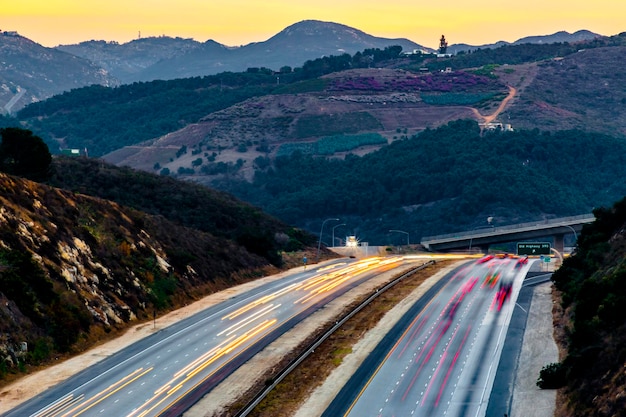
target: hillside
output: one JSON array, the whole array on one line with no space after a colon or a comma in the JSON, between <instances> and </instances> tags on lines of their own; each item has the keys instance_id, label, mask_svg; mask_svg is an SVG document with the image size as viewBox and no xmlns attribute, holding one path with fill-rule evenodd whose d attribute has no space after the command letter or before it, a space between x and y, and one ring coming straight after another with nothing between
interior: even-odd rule
<instances>
[{"instance_id":1,"label":"hillside","mask_svg":"<svg viewBox=\"0 0 626 417\"><path fill-rule=\"evenodd\" d=\"M141 174L132 179L127 175L116 189L111 183L122 179L111 175L120 169L102 167L96 176L79 171L75 165L71 172L57 168L55 182L61 183L60 177L85 176L119 197L134 192L133 203L139 205L143 198L136 191L144 188L146 198L152 192L157 193L142 203L153 205L153 210L163 209L159 202L165 200L177 206L167 213L149 214L106 200L71 191L0 174L0 301L0 380L5 380L60 355L74 354L115 335L129 326L178 307L207 294L278 271L281 267L290 265L290 259L281 250L304 250L315 247L315 239L267 216L256 209L220 193L191 195L183 190L191 186L176 188L176 183L166 179L165 185L159 186L160 177L140 182ZM184 226L174 212L201 226L195 228ZM194 205L195 217L188 215L185 205ZM88 166L93 175L98 164Z\"/></svg>"},{"instance_id":2,"label":"hillside","mask_svg":"<svg viewBox=\"0 0 626 417\"><path fill-rule=\"evenodd\" d=\"M282 92L249 99L238 104L205 116L198 122L154 140L124 148L105 155L104 159L114 164L131 166L138 169L153 170L155 165L177 174L180 168L195 169L195 174L211 176L212 166L219 164L235 164L238 159L246 161L238 168L249 180L257 157L273 159L305 144L311 144L325 139L338 141L341 135L353 135L358 143L359 135L372 134L379 139L366 144L379 147L402 137L409 136L426 128L453 120L474 117L469 105L477 105L486 110L506 94L506 87L495 79L462 71L419 75L401 69L383 69L348 70L329 74L318 79L308 91L295 85L284 86ZM193 162L200 157L201 163ZM179 152L184 147L188 152Z\"/></svg>"},{"instance_id":3,"label":"hillside","mask_svg":"<svg viewBox=\"0 0 626 417\"><path fill-rule=\"evenodd\" d=\"M62 92L92 84L98 84L104 86L113 86L118 85L118 81L97 65L85 59L51 48L44 47L13 32L0 32L0 87L0 114L15 114L18 110L31 103L41 101Z\"/></svg>"},{"instance_id":4,"label":"hillside","mask_svg":"<svg viewBox=\"0 0 626 417\"><path fill-rule=\"evenodd\" d=\"M622 199L611 207L595 210L596 221L584 228L579 238L575 256L568 258L552 278L560 294L560 309L555 316L555 329L564 353L561 362L552 370L550 381L559 388L556 417L574 416L595 416L599 417L622 416L626 408L626 379L623 371L626 364L626 311L623 306L626 301L626 264L626 199Z\"/></svg>"},{"instance_id":5,"label":"hillside","mask_svg":"<svg viewBox=\"0 0 626 417\"><path fill-rule=\"evenodd\" d=\"M626 53L626 45L622 46L586 49L559 59L549 60L539 63L533 71L535 76L524 81L525 86L511 106L503 113L502 118L520 128L539 128L543 130L574 129L603 132L609 134L626 135L626 114L623 110L626 103L626 91L623 87L623 83L626 78L626 70L621 63L622 58ZM499 68L498 73L516 71L516 68Z\"/></svg>"}]
</instances>

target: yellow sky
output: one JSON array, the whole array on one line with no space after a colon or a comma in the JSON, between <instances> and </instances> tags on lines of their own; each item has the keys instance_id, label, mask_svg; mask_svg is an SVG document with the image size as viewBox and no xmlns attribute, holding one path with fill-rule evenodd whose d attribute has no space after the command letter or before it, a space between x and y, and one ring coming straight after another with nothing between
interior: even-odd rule
<instances>
[{"instance_id":1,"label":"yellow sky","mask_svg":"<svg viewBox=\"0 0 626 417\"><path fill-rule=\"evenodd\" d=\"M583 28L602 35L613 35L626 31L626 0L471 0L215 0L0 0L0 31L14 31L36 42L48 47L90 40L103 40L124 43L140 37L165 36L191 38L203 42L209 39L230 46L244 45L253 42L265 41L288 26L302 20L312 19L345 24L375 36L393 38L406 38L424 46L436 48L441 34L445 34L449 44L464 43L475 45L491 43L501 40L512 42L525 36L550 34L562 30L574 32Z\"/></svg>"}]
</instances>

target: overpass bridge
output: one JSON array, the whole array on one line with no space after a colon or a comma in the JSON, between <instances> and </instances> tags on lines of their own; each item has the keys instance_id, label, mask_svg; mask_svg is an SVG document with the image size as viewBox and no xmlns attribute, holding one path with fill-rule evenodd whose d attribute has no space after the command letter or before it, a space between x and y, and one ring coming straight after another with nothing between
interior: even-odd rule
<instances>
[{"instance_id":1,"label":"overpass bridge","mask_svg":"<svg viewBox=\"0 0 626 417\"><path fill-rule=\"evenodd\" d=\"M563 254L564 244L564 236L573 233L575 240L585 224L592 223L595 219L594 214L586 214L577 216L566 217L542 221L495 227L490 227L455 233L426 237L422 238L421 243L426 249L438 252L479 250L486 254L490 245L507 243L537 241L550 242L553 249Z\"/></svg>"}]
</instances>

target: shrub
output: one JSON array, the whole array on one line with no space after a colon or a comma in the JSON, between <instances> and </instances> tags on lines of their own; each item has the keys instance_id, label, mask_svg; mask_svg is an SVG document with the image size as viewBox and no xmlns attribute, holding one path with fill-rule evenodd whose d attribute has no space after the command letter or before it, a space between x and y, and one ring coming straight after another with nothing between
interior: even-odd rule
<instances>
[{"instance_id":1,"label":"shrub","mask_svg":"<svg viewBox=\"0 0 626 417\"><path fill-rule=\"evenodd\" d=\"M539 377L536 383L537 386L542 389L556 389L564 386L566 382L566 376L565 367L560 363L552 363L543 367L540 372Z\"/></svg>"}]
</instances>

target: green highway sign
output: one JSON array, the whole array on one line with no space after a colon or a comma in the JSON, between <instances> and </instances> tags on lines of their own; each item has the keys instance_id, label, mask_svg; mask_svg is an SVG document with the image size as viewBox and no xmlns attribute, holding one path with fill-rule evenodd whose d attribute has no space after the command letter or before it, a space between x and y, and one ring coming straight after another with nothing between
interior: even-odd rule
<instances>
[{"instance_id":1,"label":"green highway sign","mask_svg":"<svg viewBox=\"0 0 626 417\"><path fill-rule=\"evenodd\" d=\"M521 242L517 244L517 255L550 255L551 249L550 243L546 242Z\"/></svg>"}]
</instances>

